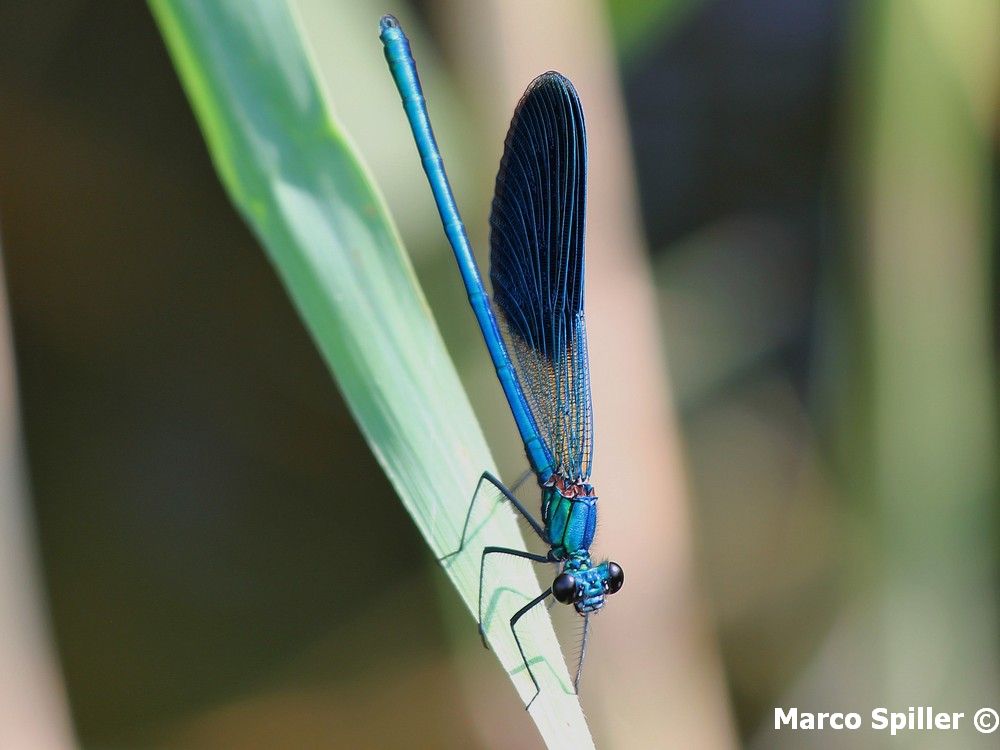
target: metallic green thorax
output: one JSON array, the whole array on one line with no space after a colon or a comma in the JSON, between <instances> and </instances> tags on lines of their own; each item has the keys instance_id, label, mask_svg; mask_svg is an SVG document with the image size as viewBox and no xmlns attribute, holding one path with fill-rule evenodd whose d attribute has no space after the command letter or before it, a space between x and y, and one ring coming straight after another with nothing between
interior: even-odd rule
<instances>
[{"instance_id":1,"label":"metallic green thorax","mask_svg":"<svg viewBox=\"0 0 1000 750\"><path fill-rule=\"evenodd\" d=\"M588 551L595 535L597 518L596 497L592 486L585 483L570 484L556 475L542 486L542 516L554 557L564 559L580 552Z\"/></svg>"}]
</instances>

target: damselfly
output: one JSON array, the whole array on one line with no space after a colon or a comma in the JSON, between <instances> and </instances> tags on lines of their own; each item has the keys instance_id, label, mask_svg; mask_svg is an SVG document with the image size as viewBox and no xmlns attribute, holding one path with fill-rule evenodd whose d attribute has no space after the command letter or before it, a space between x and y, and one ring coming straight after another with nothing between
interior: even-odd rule
<instances>
[{"instance_id":1,"label":"damselfly","mask_svg":"<svg viewBox=\"0 0 1000 750\"><path fill-rule=\"evenodd\" d=\"M624 583L623 568L611 561L594 564L589 551L597 525L597 495L589 482L593 452L592 414L584 311L584 225L586 194L586 137L582 107L572 83L552 70L537 77L529 86L514 111L497 177L490 219L490 274L497 316L487 296L434 137L409 43L396 18L386 15L380 22L380 36L449 242L455 254L468 296L541 491L541 523L529 512L510 489L488 471L481 474L455 555L463 550L473 506L484 481L493 485L521 514L550 549L545 555L489 545L481 551L479 613L481 636L483 570L488 554L505 554L560 566L552 584L510 617L511 630L536 691L528 708L540 691L515 625L523 615L552 595L559 603L572 604L585 621L574 685L578 690L589 629L589 616L603 607L607 595L616 593Z\"/></svg>"}]
</instances>

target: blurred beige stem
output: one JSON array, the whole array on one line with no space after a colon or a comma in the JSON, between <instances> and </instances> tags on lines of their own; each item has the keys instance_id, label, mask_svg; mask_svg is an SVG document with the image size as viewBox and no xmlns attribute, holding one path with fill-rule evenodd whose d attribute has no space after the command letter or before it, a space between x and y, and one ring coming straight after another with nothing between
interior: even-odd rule
<instances>
[{"instance_id":1,"label":"blurred beige stem","mask_svg":"<svg viewBox=\"0 0 1000 750\"><path fill-rule=\"evenodd\" d=\"M42 603L33 542L34 532L29 515L20 447L12 346L7 316L6 289L0 264L0 747L21 750L55 750L74 747L67 705L48 635L48 628Z\"/></svg>"},{"instance_id":2,"label":"blurred beige stem","mask_svg":"<svg viewBox=\"0 0 1000 750\"><path fill-rule=\"evenodd\" d=\"M478 94L492 132L485 133L483 142L497 144L487 163L497 164L512 110L530 79L551 68L569 75L579 90L586 111L589 145L587 248L587 308L596 427L595 484L603 500L596 553L617 559L626 571L627 585L595 622L581 697L592 718L596 735L615 747L671 747L723 749L735 743L716 643L693 574L689 515L678 434L666 374L651 274L638 228L631 159L615 65L601 4L590 1L469 0L449 5L441 22L453 24L445 35L468 77L465 83Z\"/></svg>"}]
</instances>

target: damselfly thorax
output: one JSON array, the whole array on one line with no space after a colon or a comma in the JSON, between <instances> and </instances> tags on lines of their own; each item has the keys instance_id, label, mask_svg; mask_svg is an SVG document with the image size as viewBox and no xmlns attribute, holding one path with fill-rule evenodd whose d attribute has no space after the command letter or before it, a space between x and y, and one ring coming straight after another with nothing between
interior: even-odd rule
<instances>
[{"instance_id":1,"label":"damselfly thorax","mask_svg":"<svg viewBox=\"0 0 1000 750\"><path fill-rule=\"evenodd\" d=\"M563 560L576 553L588 551L592 543L596 531L597 517L597 498L593 486L581 480L571 482L558 474L554 474L542 484L542 518L554 556L559 560Z\"/></svg>"}]
</instances>

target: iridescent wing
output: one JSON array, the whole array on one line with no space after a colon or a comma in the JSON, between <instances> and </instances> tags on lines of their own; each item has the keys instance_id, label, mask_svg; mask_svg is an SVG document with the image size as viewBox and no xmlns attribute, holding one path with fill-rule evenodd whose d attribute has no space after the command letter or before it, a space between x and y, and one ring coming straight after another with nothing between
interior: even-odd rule
<instances>
[{"instance_id":1,"label":"iridescent wing","mask_svg":"<svg viewBox=\"0 0 1000 750\"><path fill-rule=\"evenodd\" d=\"M592 454L592 414L584 310L584 228L586 177L586 137L582 108L573 85L559 73L548 72L533 80L515 109L500 164L490 218L491 234L490 275L496 307L522 390L557 472L569 479L589 479Z\"/></svg>"}]
</instances>

